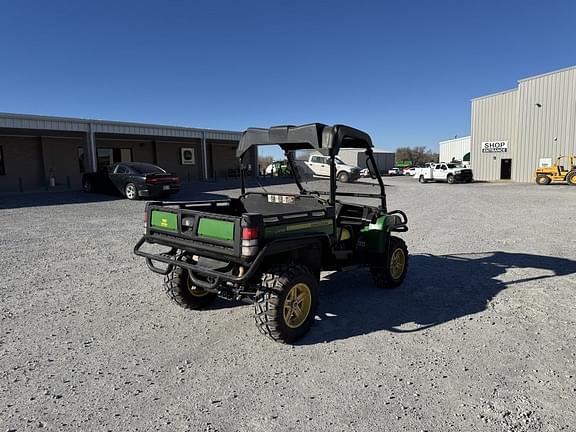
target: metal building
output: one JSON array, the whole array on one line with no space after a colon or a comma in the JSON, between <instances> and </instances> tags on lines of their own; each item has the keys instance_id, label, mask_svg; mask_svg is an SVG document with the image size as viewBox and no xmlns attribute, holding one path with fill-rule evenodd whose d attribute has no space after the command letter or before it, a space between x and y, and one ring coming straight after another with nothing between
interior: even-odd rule
<instances>
[{"instance_id":1,"label":"metal building","mask_svg":"<svg viewBox=\"0 0 576 432\"><path fill-rule=\"evenodd\" d=\"M450 162L456 160L456 161L468 163L470 160L470 155L471 137L469 136L456 138L439 142L439 162Z\"/></svg>"},{"instance_id":2,"label":"metal building","mask_svg":"<svg viewBox=\"0 0 576 432\"><path fill-rule=\"evenodd\" d=\"M353 149L342 149L338 156L346 163L360 167L361 169L366 168L366 161L367 157L363 150ZM387 173L389 169L393 168L395 165L395 152L388 152L376 149L372 152L380 172Z\"/></svg>"},{"instance_id":3,"label":"metal building","mask_svg":"<svg viewBox=\"0 0 576 432\"><path fill-rule=\"evenodd\" d=\"M241 132L98 120L0 113L0 192L27 191L51 187L79 189L82 173L92 171L116 162L133 161L154 163L180 176L184 182L237 176L239 167L235 152L241 136ZM251 156L251 165L257 167L257 156L255 152Z\"/></svg>"},{"instance_id":4,"label":"metal building","mask_svg":"<svg viewBox=\"0 0 576 432\"><path fill-rule=\"evenodd\" d=\"M510 180L520 182L530 182L534 180L533 173L538 166L548 163L557 157L568 154L576 154L576 66L571 67L520 80L516 89L472 99L471 126L471 161L475 179L492 181L497 180Z\"/></svg>"}]
</instances>

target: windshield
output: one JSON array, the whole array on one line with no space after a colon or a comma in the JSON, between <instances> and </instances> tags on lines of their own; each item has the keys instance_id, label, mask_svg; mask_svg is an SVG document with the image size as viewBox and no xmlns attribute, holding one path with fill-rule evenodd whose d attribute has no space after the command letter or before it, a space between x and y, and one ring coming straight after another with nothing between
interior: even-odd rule
<instances>
[{"instance_id":1,"label":"windshield","mask_svg":"<svg viewBox=\"0 0 576 432\"><path fill-rule=\"evenodd\" d=\"M455 164L447 164L447 167L450 168L457 168L457 165Z\"/></svg>"},{"instance_id":2,"label":"windshield","mask_svg":"<svg viewBox=\"0 0 576 432\"><path fill-rule=\"evenodd\" d=\"M132 170L139 174L156 174L167 173L163 169L157 166L152 164L142 163L135 163L128 165Z\"/></svg>"},{"instance_id":3,"label":"windshield","mask_svg":"<svg viewBox=\"0 0 576 432\"><path fill-rule=\"evenodd\" d=\"M321 199L330 200L330 158L317 152L298 150L290 154L293 169L291 169L288 159L284 157L274 156L274 162L271 158L264 159L263 156L259 167L258 188L250 191L272 194L297 194L301 193L318 195ZM336 167L336 193L371 195L371 197L341 195L336 197L337 201L352 203L363 203L369 205L377 206L381 205L380 186L377 179L371 177L368 173L364 151L355 150L342 150L339 157L335 157ZM283 168L272 168L277 162L282 162ZM383 171L386 167L380 167L379 172ZM298 188L299 183L302 190Z\"/></svg>"}]
</instances>

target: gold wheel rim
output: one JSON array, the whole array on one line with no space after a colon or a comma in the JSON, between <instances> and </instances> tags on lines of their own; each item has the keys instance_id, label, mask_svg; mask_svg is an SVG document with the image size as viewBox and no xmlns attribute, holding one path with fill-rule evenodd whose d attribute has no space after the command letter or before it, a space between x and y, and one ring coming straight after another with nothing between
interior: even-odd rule
<instances>
[{"instance_id":1,"label":"gold wheel rim","mask_svg":"<svg viewBox=\"0 0 576 432\"><path fill-rule=\"evenodd\" d=\"M283 306L283 315L286 325L291 328L298 328L305 322L311 310L312 298L311 292L309 286L304 283L298 283L291 288L286 296Z\"/></svg>"},{"instance_id":2,"label":"gold wheel rim","mask_svg":"<svg viewBox=\"0 0 576 432\"><path fill-rule=\"evenodd\" d=\"M191 280L189 276L188 275L187 283L187 287L188 291L192 296L200 298L200 297L204 297L210 293L193 285Z\"/></svg>"},{"instance_id":3,"label":"gold wheel rim","mask_svg":"<svg viewBox=\"0 0 576 432\"><path fill-rule=\"evenodd\" d=\"M574 184L576 185L576 175L573 175L573 176L569 178L569 183Z\"/></svg>"},{"instance_id":4,"label":"gold wheel rim","mask_svg":"<svg viewBox=\"0 0 576 432\"><path fill-rule=\"evenodd\" d=\"M400 248L396 248L393 253L390 262L390 274L394 280L400 279L404 271L406 261L406 257L404 251Z\"/></svg>"}]
</instances>

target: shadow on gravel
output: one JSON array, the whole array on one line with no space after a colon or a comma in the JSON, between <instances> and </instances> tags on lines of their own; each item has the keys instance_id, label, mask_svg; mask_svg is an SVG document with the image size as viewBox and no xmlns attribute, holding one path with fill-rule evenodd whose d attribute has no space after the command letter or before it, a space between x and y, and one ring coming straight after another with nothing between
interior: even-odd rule
<instances>
[{"instance_id":1,"label":"shadow on gravel","mask_svg":"<svg viewBox=\"0 0 576 432\"><path fill-rule=\"evenodd\" d=\"M77 204L101 202L116 201L114 200L125 199L119 195L108 195L96 193L90 194L79 191L59 191L55 192L40 192L16 194L8 194L0 196L0 209L12 209L30 207L50 206L68 204Z\"/></svg>"},{"instance_id":2,"label":"shadow on gravel","mask_svg":"<svg viewBox=\"0 0 576 432\"><path fill-rule=\"evenodd\" d=\"M47 191L0 194L0 209L9 209L74 204L105 202L126 199L118 192L113 191L109 194L99 193L87 193L77 190L70 190L66 191ZM239 178L225 180L190 183L184 183L178 193L166 199L168 201L203 200L214 200L227 198L226 195L211 193L215 191L238 190L230 195L234 197L240 194L239 190L241 185ZM246 184L247 188L254 188L294 183L291 177L274 177L272 178L248 179ZM162 200L158 198L149 200Z\"/></svg>"},{"instance_id":3,"label":"shadow on gravel","mask_svg":"<svg viewBox=\"0 0 576 432\"><path fill-rule=\"evenodd\" d=\"M491 252L476 254L434 256L430 255L412 255L410 261L409 274L403 286L395 290L377 290L372 284L370 275L367 271L343 273L333 273L329 279L320 283L320 302L317 314L317 320L310 332L299 344L305 345L337 340L384 330L399 333L415 332L485 310L489 302L500 292L510 286L520 283L542 280L576 273L576 261L555 257L503 252ZM511 274L504 275L509 269Z\"/></svg>"}]
</instances>

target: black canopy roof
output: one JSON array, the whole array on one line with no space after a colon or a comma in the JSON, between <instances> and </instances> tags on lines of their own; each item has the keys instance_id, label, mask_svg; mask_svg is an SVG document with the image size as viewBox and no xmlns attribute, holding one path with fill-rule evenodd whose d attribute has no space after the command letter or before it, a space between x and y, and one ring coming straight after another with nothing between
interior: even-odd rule
<instances>
[{"instance_id":1,"label":"black canopy roof","mask_svg":"<svg viewBox=\"0 0 576 432\"><path fill-rule=\"evenodd\" d=\"M327 152L334 155L338 154L340 148L360 148L367 149L373 147L370 136L366 133L354 128L343 125L328 126L319 122L306 125L298 126L276 126L268 129L258 128L249 128L243 134L237 150L237 156L242 157L252 146L267 145L278 145L285 151L310 149Z\"/></svg>"}]
</instances>

